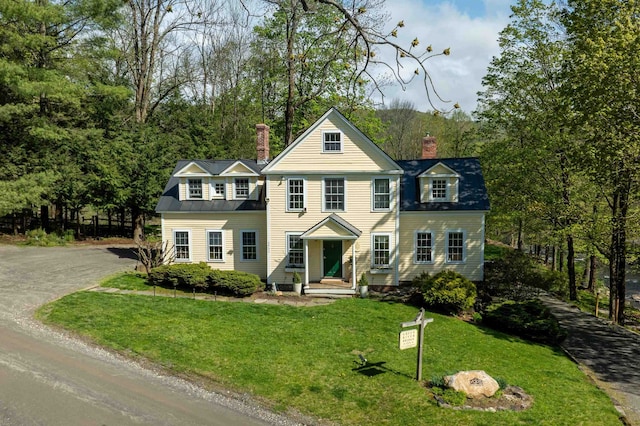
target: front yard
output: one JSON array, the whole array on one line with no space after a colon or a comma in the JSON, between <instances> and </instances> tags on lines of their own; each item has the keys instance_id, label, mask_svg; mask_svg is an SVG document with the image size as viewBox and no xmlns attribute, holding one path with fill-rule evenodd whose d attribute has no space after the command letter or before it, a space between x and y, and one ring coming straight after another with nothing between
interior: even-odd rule
<instances>
[{"instance_id":1,"label":"front yard","mask_svg":"<svg viewBox=\"0 0 640 426\"><path fill-rule=\"evenodd\" d=\"M380 424L396 425L439 424L464 425L619 425L618 416L607 396L595 387L559 349L532 343L436 314L427 314L436 320L426 327L423 377L427 379L465 369L483 369L492 376L521 387L534 398L534 406L527 411L494 413L445 409L437 406L427 389L415 381L416 349L398 350L398 336L401 322L412 320L416 316L417 308L399 304L348 298L326 306L302 307L194 300L188 299L81 292L67 296L40 309L37 316L47 323L56 324L129 356L145 358L171 371L193 377L203 384L250 393L276 411L297 410L305 414L345 425ZM362 353L375 367L363 375L355 362Z\"/></svg>"}]
</instances>

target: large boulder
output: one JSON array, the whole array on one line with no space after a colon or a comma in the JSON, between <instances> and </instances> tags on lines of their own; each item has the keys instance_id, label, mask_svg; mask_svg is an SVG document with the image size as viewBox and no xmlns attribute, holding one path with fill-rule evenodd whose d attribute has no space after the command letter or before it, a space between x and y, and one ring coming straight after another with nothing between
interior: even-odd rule
<instances>
[{"instance_id":1,"label":"large boulder","mask_svg":"<svg viewBox=\"0 0 640 426\"><path fill-rule=\"evenodd\" d=\"M470 371L461 371L453 375L443 377L446 386L453 389L464 393L469 397L473 398L484 397L491 397L499 390L499 386L498 382L485 372L481 370L474 370Z\"/></svg>"}]
</instances>

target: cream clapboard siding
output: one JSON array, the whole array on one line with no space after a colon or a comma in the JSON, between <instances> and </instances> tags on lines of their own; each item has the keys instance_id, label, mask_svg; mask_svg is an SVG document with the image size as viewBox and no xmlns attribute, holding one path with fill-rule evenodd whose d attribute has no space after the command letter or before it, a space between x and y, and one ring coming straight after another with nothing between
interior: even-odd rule
<instances>
[{"instance_id":1,"label":"cream clapboard siding","mask_svg":"<svg viewBox=\"0 0 640 426\"><path fill-rule=\"evenodd\" d=\"M371 259L370 255L371 241L371 232L389 233L392 254L396 238L395 233L398 179L398 175L360 174L358 175L345 175L346 189L346 212L334 212L363 232L356 242L357 278L363 272L367 273L370 285L393 285L395 278L395 268L391 269L390 273L370 275ZM292 272L285 272L287 260L286 232L304 232L329 216L333 212L323 212L322 185L324 176L318 175L305 176L307 212L286 212L286 189L287 181L272 175L268 177L270 231L269 240L271 256L269 270L270 282L283 283L291 283ZM387 177L391 178L392 198L391 210L387 212L371 212L371 179L375 177ZM318 282L322 277L322 243L318 240L309 240L309 278L311 282ZM345 240L343 244L343 277L351 280L351 241ZM339 174L332 172L325 177L343 177ZM327 169L332 166L324 165Z\"/></svg>"},{"instance_id":2,"label":"cream clapboard siding","mask_svg":"<svg viewBox=\"0 0 640 426\"><path fill-rule=\"evenodd\" d=\"M424 270L432 275L444 269L453 270L462 274L473 281L481 281L483 277L484 253L484 212L400 212L400 281L410 281ZM434 240L434 264L415 264L414 259L415 248L414 244L415 230L426 231L432 231ZM447 231L464 231L466 236L466 261L462 264L449 264L445 262L446 258L447 236Z\"/></svg>"},{"instance_id":3,"label":"cream clapboard siding","mask_svg":"<svg viewBox=\"0 0 640 426\"><path fill-rule=\"evenodd\" d=\"M370 149L358 133L348 126L339 129L329 117L302 141L277 164L276 171L289 172L293 171L322 172L329 170L336 173L343 172L347 173L384 171L389 169L389 159L383 154ZM342 130L343 153L323 153L323 131L337 131Z\"/></svg>"},{"instance_id":4,"label":"cream clapboard siding","mask_svg":"<svg viewBox=\"0 0 640 426\"><path fill-rule=\"evenodd\" d=\"M208 213L166 213L162 214L163 230L163 239L167 240L170 248L174 246L173 235L174 230L187 230L191 232L191 254L192 262L207 262L213 269L245 271L259 275L262 279L266 279L267 254L266 249L267 238L266 225L266 211L258 212L230 212ZM224 262L211 262L207 260L207 244L206 230L223 230L224 251ZM258 261L241 261L241 247L240 234L241 230L255 230L258 234Z\"/></svg>"}]
</instances>

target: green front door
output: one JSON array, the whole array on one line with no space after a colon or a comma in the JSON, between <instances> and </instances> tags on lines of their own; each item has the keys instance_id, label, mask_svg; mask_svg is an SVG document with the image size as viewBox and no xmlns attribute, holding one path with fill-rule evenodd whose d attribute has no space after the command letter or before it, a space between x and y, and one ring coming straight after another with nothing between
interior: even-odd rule
<instances>
[{"instance_id":1,"label":"green front door","mask_svg":"<svg viewBox=\"0 0 640 426\"><path fill-rule=\"evenodd\" d=\"M323 240L323 255L324 277L342 277L342 241L328 240Z\"/></svg>"}]
</instances>

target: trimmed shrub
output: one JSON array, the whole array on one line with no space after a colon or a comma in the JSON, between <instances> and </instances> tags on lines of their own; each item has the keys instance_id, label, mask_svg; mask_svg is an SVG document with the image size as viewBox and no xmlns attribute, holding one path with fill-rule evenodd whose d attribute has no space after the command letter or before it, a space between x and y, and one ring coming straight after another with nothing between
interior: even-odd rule
<instances>
[{"instance_id":1,"label":"trimmed shrub","mask_svg":"<svg viewBox=\"0 0 640 426\"><path fill-rule=\"evenodd\" d=\"M429 277L424 273L414 279L414 284L422 285L420 286L424 302L429 307L442 311L455 314L470 309L473 305L477 296L475 284L457 272L446 270L438 273L432 277Z\"/></svg>"},{"instance_id":2,"label":"trimmed shrub","mask_svg":"<svg viewBox=\"0 0 640 426\"><path fill-rule=\"evenodd\" d=\"M208 281L211 288L221 293L241 297L245 297L254 293L263 286L262 282L258 276L254 274L238 271L228 271L212 270L208 277Z\"/></svg>"},{"instance_id":3,"label":"trimmed shrub","mask_svg":"<svg viewBox=\"0 0 640 426\"><path fill-rule=\"evenodd\" d=\"M539 300L527 300L529 301L519 302L510 301L490 306L483 316L483 324L497 330L521 337L525 339L537 342L551 344L556 344L562 341L566 336L566 332L561 329L557 321L546 307Z\"/></svg>"},{"instance_id":4,"label":"trimmed shrub","mask_svg":"<svg viewBox=\"0 0 640 426\"><path fill-rule=\"evenodd\" d=\"M149 274L149 280L152 285L167 286L175 286L181 288L196 289L203 291L207 289L208 285L208 277L212 270L205 262L198 263L165 265L152 269Z\"/></svg>"}]
</instances>

